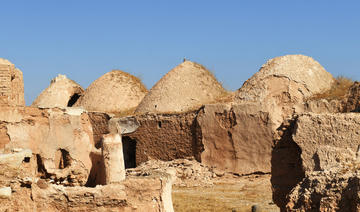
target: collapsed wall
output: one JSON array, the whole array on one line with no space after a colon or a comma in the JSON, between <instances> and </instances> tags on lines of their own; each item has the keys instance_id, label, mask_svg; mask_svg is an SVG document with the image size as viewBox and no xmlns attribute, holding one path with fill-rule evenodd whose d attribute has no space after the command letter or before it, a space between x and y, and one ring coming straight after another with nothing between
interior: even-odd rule
<instances>
[{"instance_id":1,"label":"collapsed wall","mask_svg":"<svg viewBox=\"0 0 360 212\"><path fill-rule=\"evenodd\" d=\"M37 157L28 149L15 151L19 151L0 155L0 204L0 211L105 211L158 211L171 212L173 211L171 195L172 177L168 174L163 173L149 172L147 176L137 177L128 177L127 179L117 183L103 186L98 186L93 188L80 186L69 186L59 185L37 175Z\"/></svg>"},{"instance_id":2,"label":"collapsed wall","mask_svg":"<svg viewBox=\"0 0 360 212\"><path fill-rule=\"evenodd\" d=\"M24 93L23 75L22 73L19 69L15 68L15 65L8 61L8 60L0 58L0 106L25 106Z\"/></svg>"},{"instance_id":3,"label":"collapsed wall","mask_svg":"<svg viewBox=\"0 0 360 212\"><path fill-rule=\"evenodd\" d=\"M272 176L271 180L273 188L273 201L283 210L285 210L289 201L289 195L295 187L309 176L317 172L325 172L337 167L341 167L343 163L354 160L360 145L360 136L358 132L360 125L360 115L355 113L337 114L323 114L305 113L286 123L282 126L281 131L282 137L276 143L272 153L272 170L271 172ZM332 195L325 192L321 195L317 192L318 198L312 200L312 207L319 207L320 201L324 201ZM291 207L295 210L300 205L294 205Z\"/></svg>"},{"instance_id":4,"label":"collapsed wall","mask_svg":"<svg viewBox=\"0 0 360 212\"><path fill-rule=\"evenodd\" d=\"M83 110L74 108L58 109L60 108L46 109L27 107L2 107L0 111L1 141L2 146L0 157L0 210L39 211L47 210L56 211L116 211L120 210L129 211L173 211L171 196L172 176L162 173L149 173L145 176L125 178L125 172L120 135L103 135L102 151L95 147L93 129L88 113Z\"/></svg>"},{"instance_id":5,"label":"collapsed wall","mask_svg":"<svg viewBox=\"0 0 360 212\"><path fill-rule=\"evenodd\" d=\"M22 148L31 149L36 158L40 170L39 174L47 178L51 178L58 184L70 185L93 186L106 184L106 171L101 147L104 136L109 133L108 128L108 115L101 113L90 113L78 108L67 108L63 109L57 108L47 109L43 109L31 107L3 107L0 111L0 151L4 153L10 153L13 149Z\"/></svg>"},{"instance_id":6,"label":"collapsed wall","mask_svg":"<svg viewBox=\"0 0 360 212\"><path fill-rule=\"evenodd\" d=\"M293 211L316 211L325 212L329 211L348 212L356 212L360 210L360 174L358 170L360 167L359 161L355 160L357 156L352 156L353 162L348 161L346 163L325 171L315 171L308 174L305 177L288 195L287 200L286 211L292 212Z\"/></svg>"},{"instance_id":7,"label":"collapsed wall","mask_svg":"<svg viewBox=\"0 0 360 212\"><path fill-rule=\"evenodd\" d=\"M356 81L352 83L351 80L346 79L346 83L341 81L337 81L336 83L330 91L326 91L324 94L316 95L313 97L308 99L305 104L305 112L326 113L338 113L355 112L359 112L360 102L360 83Z\"/></svg>"},{"instance_id":8,"label":"collapsed wall","mask_svg":"<svg viewBox=\"0 0 360 212\"><path fill-rule=\"evenodd\" d=\"M40 174L46 177L53 176L53 179L59 183L74 185L85 185L92 166L90 155L93 149L94 144L91 124L88 116L85 111L68 108L67 110L63 109L42 109L27 107L3 107L0 111L0 125L3 129L1 137L6 139L1 141L2 147L1 152L8 153L14 149L21 148L31 149L41 167Z\"/></svg>"}]
</instances>

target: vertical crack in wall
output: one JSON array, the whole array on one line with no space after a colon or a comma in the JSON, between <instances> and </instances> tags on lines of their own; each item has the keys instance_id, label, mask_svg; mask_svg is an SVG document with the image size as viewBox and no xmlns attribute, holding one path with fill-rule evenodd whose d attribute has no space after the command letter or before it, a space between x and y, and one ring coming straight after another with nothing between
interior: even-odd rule
<instances>
[{"instance_id":1,"label":"vertical crack in wall","mask_svg":"<svg viewBox=\"0 0 360 212\"><path fill-rule=\"evenodd\" d=\"M191 127L192 141L192 149L194 158L199 162L201 162L201 154L205 149L202 140L202 132L201 127L198 121L198 117L201 109L198 111L197 111L196 115L193 120Z\"/></svg>"}]
</instances>

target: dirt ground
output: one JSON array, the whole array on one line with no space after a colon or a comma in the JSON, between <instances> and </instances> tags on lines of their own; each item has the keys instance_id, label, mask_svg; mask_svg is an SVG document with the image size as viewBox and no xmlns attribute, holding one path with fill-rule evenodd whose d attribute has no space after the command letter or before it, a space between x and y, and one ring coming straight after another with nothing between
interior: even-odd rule
<instances>
[{"instance_id":1,"label":"dirt ground","mask_svg":"<svg viewBox=\"0 0 360 212\"><path fill-rule=\"evenodd\" d=\"M271 174L256 174L245 176L241 176L212 169L198 162L193 159L178 159L171 161L166 161L150 160L133 169L127 169L127 176L140 176L150 172L158 171L163 172L171 172L175 174L175 178L172 195L175 212L221 211L242 212L250 212L253 206L257 206L256 212L278 212L281 210L272 202L272 193L270 180Z\"/></svg>"},{"instance_id":2,"label":"dirt ground","mask_svg":"<svg viewBox=\"0 0 360 212\"><path fill-rule=\"evenodd\" d=\"M184 187L174 186L172 195L175 212L215 211L246 212L251 211L252 206L256 206L258 210L256 211L277 212L281 210L272 202L272 194L270 180L270 175L249 175L251 176L237 177L222 177L215 181L213 185L196 187Z\"/></svg>"}]
</instances>

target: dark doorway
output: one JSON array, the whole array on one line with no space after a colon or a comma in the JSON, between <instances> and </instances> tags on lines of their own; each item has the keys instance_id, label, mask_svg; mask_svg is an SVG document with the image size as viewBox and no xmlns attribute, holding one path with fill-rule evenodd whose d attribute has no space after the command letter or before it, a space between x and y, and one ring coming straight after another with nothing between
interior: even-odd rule
<instances>
[{"instance_id":1,"label":"dark doorway","mask_svg":"<svg viewBox=\"0 0 360 212\"><path fill-rule=\"evenodd\" d=\"M58 168L60 169L64 169L70 166L71 166L71 160L72 160L70 156L69 152L63 149L61 149L57 151L60 151L60 158L56 161L59 161Z\"/></svg>"},{"instance_id":2,"label":"dark doorway","mask_svg":"<svg viewBox=\"0 0 360 212\"><path fill-rule=\"evenodd\" d=\"M71 97L69 101L68 100L68 105L66 106L71 107L77 102L77 101L80 97L80 95L76 93L72 96Z\"/></svg>"},{"instance_id":3,"label":"dark doorway","mask_svg":"<svg viewBox=\"0 0 360 212\"><path fill-rule=\"evenodd\" d=\"M136 140L132 139L131 138L127 136L123 136L122 138L123 146L123 152L125 164L125 167L126 169L131 168L135 168L136 166Z\"/></svg>"}]
</instances>

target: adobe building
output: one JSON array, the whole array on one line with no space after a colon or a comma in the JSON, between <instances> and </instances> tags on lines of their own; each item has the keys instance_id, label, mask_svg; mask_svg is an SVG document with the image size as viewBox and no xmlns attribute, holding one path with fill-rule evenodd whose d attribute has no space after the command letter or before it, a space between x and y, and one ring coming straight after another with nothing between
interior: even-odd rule
<instances>
[{"instance_id":1,"label":"adobe building","mask_svg":"<svg viewBox=\"0 0 360 212\"><path fill-rule=\"evenodd\" d=\"M148 92L146 88L142 83L140 79L126 72L118 70L114 70L105 74L96 80L86 89L84 93L74 105L76 107L82 107L87 110L93 112L103 112L121 114L131 114L135 109L143 98Z\"/></svg>"},{"instance_id":2,"label":"adobe building","mask_svg":"<svg viewBox=\"0 0 360 212\"><path fill-rule=\"evenodd\" d=\"M18 69L14 67L16 66L9 61L5 59L0 58L0 106L25 106L24 93L23 75L21 71Z\"/></svg>"},{"instance_id":3,"label":"adobe building","mask_svg":"<svg viewBox=\"0 0 360 212\"><path fill-rule=\"evenodd\" d=\"M56 78L52 79L49 87L44 90L35 100L32 104L33 107L48 108L58 107L62 108L67 107L72 107L76 102L83 94L84 90L79 84L63 75L59 74Z\"/></svg>"},{"instance_id":4,"label":"adobe building","mask_svg":"<svg viewBox=\"0 0 360 212\"><path fill-rule=\"evenodd\" d=\"M140 103L135 112L138 114L149 113L181 113L198 109L205 104L217 102L223 98L227 98L231 94L225 90L212 73L203 66L197 63L189 61L185 61L170 71L158 81Z\"/></svg>"}]
</instances>

